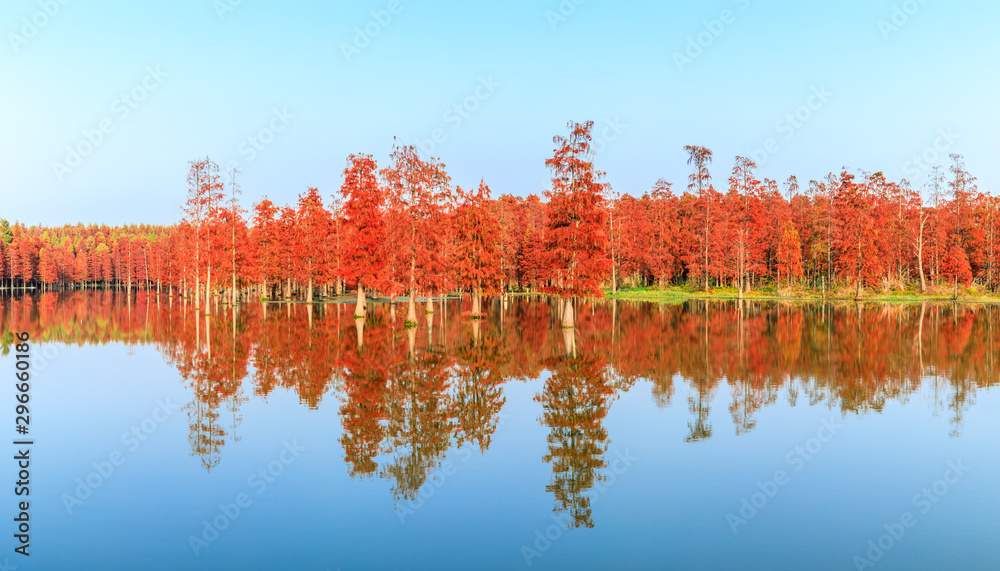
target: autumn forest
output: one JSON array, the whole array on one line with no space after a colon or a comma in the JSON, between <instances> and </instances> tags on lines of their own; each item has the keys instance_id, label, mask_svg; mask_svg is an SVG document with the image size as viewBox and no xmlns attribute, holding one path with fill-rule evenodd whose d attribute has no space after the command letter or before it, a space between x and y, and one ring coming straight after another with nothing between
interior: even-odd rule
<instances>
[{"instance_id":1,"label":"autumn forest","mask_svg":"<svg viewBox=\"0 0 1000 571\"><path fill-rule=\"evenodd\" d=\"M980 191L958 154L947 168L936 167L924 189L889 180L881 173L840 171L802 185L794 175L782 182L756 176L757 164L738 156L725 183L717 187L711 150L695 146L684 147L691 173L681 189L663 179L641 197L615 192L596 167L591 122L568 124L569 134L555 137L553 155L545 161L553 181L543 195L493 197L486 180L469 189L454 185L439 159L422 157L413 146L394 145L388 165L380 167L371 155L349 156L340 190L326 199L316 187L305 190L296 204L279 206L264 198L246 210L241 204L238 171L224 173L209 159L190 162L182 220L171 226L134 225L118 227L79 224L55 228L0 222L0 284L6 289L115 288L129 293L142 288L191 298L197 307L214 295L223 303L263 299L315 301L356 291L360 318L370 295L408 302L408 320L416 323L416 305L453 291L471 293L474 315L481 313L482 296L512 291L538 292L577 297L596 297L625 288L732 288L740 295L764 288L783 296L805 290L861 298L867 292L944 291L958 295L960 285L995 290L998 285L998 198ZM573 324L571 303L563 323Z\"/></svg>"}]
</instances>

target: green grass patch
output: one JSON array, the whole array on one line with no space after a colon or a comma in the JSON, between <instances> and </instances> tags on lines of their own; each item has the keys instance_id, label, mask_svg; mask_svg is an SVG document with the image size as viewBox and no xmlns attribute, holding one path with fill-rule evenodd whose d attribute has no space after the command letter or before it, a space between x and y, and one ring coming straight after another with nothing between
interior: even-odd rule
<instances>
[{"instance_id":1,"label":"green grass patch","mask_svg":"<svg viewBox=\"0 0 1000 571\"><path fill-rule=\"evenodd\" d=\"M691 300L734 300L739 298L739 293L735 288L727 287L712 288L708 291L699 291L683 286L673 286L661 290L655 287L622 289L617 294L611 295L609 290L605 290L605 294L611 299L673 303ZM794 301L854 301L854 288L849 288L832 291L828 290L825 298L821 290L813 290L805 288L782 288L779 292L773 285L745 292L743 299L765 301L773 300ZM951 292L938 291L924 294L911 290L901 290L888 292L864 291L860 301L898 303L945 302L955 301ZM973 287L959 291L959 303L1000 303L1000 296L992 293L983 294Z\"/></svg>"}]
</instances>

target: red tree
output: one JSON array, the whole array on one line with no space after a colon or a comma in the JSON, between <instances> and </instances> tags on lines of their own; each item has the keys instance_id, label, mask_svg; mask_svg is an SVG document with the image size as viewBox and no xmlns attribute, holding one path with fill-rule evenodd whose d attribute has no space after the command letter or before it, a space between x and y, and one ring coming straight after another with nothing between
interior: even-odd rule
<instances>
[{"instance_id":1,"label":"red tree","mask_svg":"<svg viewBox=\"0 0 1000 571\"><path fill-rule=\"evenodd\" d=\"M954 296L956 300L958 296L958 284L970 285L973 277L968 257L958 242L956 237L956 241L943 258L942 263L942 274L954 283Z\"/></svg>"},{"instance_id":2,"label":"red tree","mask_svg":"<svg viewBox=\"0 0 1000 571\"><path fill-rule=\"evenodd\" d=\"M671 280L674 275L674 267L678 257L676 249L677 231L676 200L672 193L671 184L661 179L656 184L650 193L646 196L648 216L652 231L651 241L648 245L648 260L651 277L655 278L660 288L665 287L667 281Z\"/></svg>"},{"instance_id":3,"label":"red tree","mask_svg":"<svg viewBox=\"0 0 1000 571\"><path fill-rule=\"evenodd\" d=\"M254 205L253 226L251 233L253 273L263 292L269 292L271 284L279 279L281 264L280 230L276 217L278 209L269 199L265 198Z\"/></svg>"},{"instance_id":4,"label":"red tree","mask_svg":"<svg viewBox=\"0 0 1000 571\"><path fill-rule=\"evenodd\" d=\"M782 276L786 276L790 283L793 278L801 277L803 270L801 260L801 243L799 235L793 223L789 221L784 224L782 231L782 236L777 249L776 255L777 277L779 287Z\"/></svg>"},{"instance_id":5,"label":"red tree","mask_svg":"<svg viewBox=\"0 0 1000 571\"><path fill-rule=\"evenodd\" d=\"M470 289L473 294L473 317L478 318L482 312L481 297L484 292L493 293L499 290L502 277L500 243L500 224L490 213L490 189L482 180L477 191L458 192L461 201L453 217L456 250L454 260L455 272L460 286Z\"/></svg>"},{"instance_id":6,"label":"red tree","mask_svg":"<svg viewBox=\"0 0 1000 571\"><path fill-rule=\"evenodd\" d=\"M361 318L366 316L365 290L380 287L385 280L386 258L388 253L386 249L386 231L384 218L385 202L385 191L376 178L377 164L370 155L351 155L345 170L341 193L347 238L344 248L342 269L345 281L357 287L357 304L354 317Z\"/></svg>"},{"instance_id":7,"label":"red tree","mask_svg":"<svg viewBox=\"0 0 1000 571\"><path fill-rule=\"evenodd\" d=\"M602 296L600 285L610 266L607 254L607 213L603 199L608 184L600 182L604 173L595 169L592 161L593 151L591 144L592 120L585 123L569 123L570 137L555 136L553 140L556 145L553 158L547 160L546 165L553 171L552 188L545 193L549 200L547 212L546 243L550 282L546 290L564 298L570 296ZM574 327L574 313L571 300L564 300L563 327Z\"/></svg>"},{"instance_id":8,"label":"red tree","mask_svg":"<svg viewBox=\"0 0 1000 571\"><path fill-rule=\"evenodd\" d=\"M328 241L332 228L332 221L329 213L324 206L318 190L311 186L304 195L300 195L297 213L298 226L297 231L301 239L297 244L295 259L297 276L306 283L306 303L313 303L315 282L326 277L329 263Z\"/></svg>"},{"instance_id":9,"label":"red tree","mask_svg":"<svg viewBox=\"0 0 1000 571\"><path fill-rule=\"evenodd\" d=\"M720 209L721 199L711 183L711 177L708 167L712 160L713 153L708 148L690 145L683 147L688 154L688 165L693 166L694 170L689 176L688 193L694 192L695 201L690 219L692 224L691 235L692 239L689 247L688 266L691 276L700 278L704 290L709 290L709 280L712 274L719 275L721 262L719 248L723 244L718 238L721 229L724 233L724 225L720 224L721 216Z\"/></svg>"},{"instance_id":10,"label":"red tree","mask_svg":"<svg viewBox=\"0 0 1000 571\"><path fill-rule=\"evenodd\" d=\"M381 172L386 184L390 216L389 238L395 259L391 263L393 274L392 279L408 293L408 327L416 324L415 297L420 290L427 292L429 301L431 291L442 287L444 274L442 251L442 212L450 198L450 180L442 164L433 158L427 161L420 158L415 147L395 145L391 155L392 165Z\"/></svg>"},{"instance_id":11,"label":"red tree","mask_svg":"<svg viewBox=\"0 0 1000 571\"><path fill-rule=\"evenodd\" d=\"M729 181L730 187L726 200L734 262L733 266L739 298L742 299L744 291L748 289L747 275L751 272L763 273L766 269L763 260L763 247L761 205L760 197L763 192L762 184L754 175L757 165L750 159L738 156Z\"/></svg>"},{"instance_id":12,"label":"red tree","mask_svg":"<svg viewBox=\"0 0 1000 571\"><path fill-rule=\"evenodd\" d=\"M835 195L836 213L840 234L836 247L838 270L845 277L855 281L857 290L856 297L860 300L865 281L877 279L882 267L876 236L876 224L870 187L866 184L860 185L854 182L854 176L844 171L841 175L840 182Z\"/></svg>"}]
</instances>

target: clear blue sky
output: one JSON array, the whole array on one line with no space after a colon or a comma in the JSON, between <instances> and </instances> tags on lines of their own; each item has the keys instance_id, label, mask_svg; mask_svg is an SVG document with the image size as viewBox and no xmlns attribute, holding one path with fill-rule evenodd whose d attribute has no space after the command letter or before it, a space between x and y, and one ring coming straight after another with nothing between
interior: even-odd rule
<instances>
[{"instance_id":1,"label":"clear blue sky","mask_svg":"<svg viewBox=\"0 0 1000 571\"><path fill-rule=\"evenodd\" d=\"M549 184L544 162L567 121L593 119L609 136L597 161L617 190L639 195L662 176L681 189L687 173L683 145L704 145L716 152L712 176L723 187L736 154L748 154L775 139L760 174L782 180L794 173L804 182L846 165L924 183L925 171L908 161L938 144L941 164L951 152L963 154L983 189L1000 187L995 138L1000 126L996 97L1000 65L999 7L993 2L965 0L798 2L723 0L707 2L624 2L565 0L560 16L560 0L451 2L369 0L325 2L242 0L179 0L158 3L65 0L8 0L2 9L0 59L0 216L32 223L173 223L184 200L186 161L208 155L222 165L239 160L246 205L264 195L279 203L291 202L309 186L318 186L326 198L337 190L347 154L365 151L384 161L396 136L406 144L445 135L432 153L442 158L457 185L474 185L483 176L497 195L539 193ZM67 145L89 150L84 131L109 130L79 165L68 169ZM251 157L252 137L274 126L274 137ZM701 33L702 48L679 66L676 54L684 54ZM355 29L380 30L365 46ZM447 112L466 100L472 112ZM344 45L357 42L358 51L345 56ZM620 134L601 126L618 121Z\"/></svg>"}]
</instances>

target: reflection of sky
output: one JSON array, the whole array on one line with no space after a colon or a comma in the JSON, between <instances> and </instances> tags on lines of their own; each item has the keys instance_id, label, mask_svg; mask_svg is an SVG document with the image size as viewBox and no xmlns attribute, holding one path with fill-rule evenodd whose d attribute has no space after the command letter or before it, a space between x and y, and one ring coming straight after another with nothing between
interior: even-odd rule
<instances>
[{"instance_id":1,"label":"reflection of sky","mask_svg":"<svg viewBox=\"0 0 1000 571\"><path fill-rule=\"evenodd\" d=\"M682 146L705 145L717 153L712 172L718 185L724 186L736 154L748 154L774 136L782 147L763 167L761 175L782 180L795 173L803 184L846 166L924 181L925 173L908 176L905 162L934 144L940 129L952 129L960 137L943 151L963 153L984 187L998 187L994 134L997 130L998 4L979 0L926 1L887 42L878 27L903 0L655 2L584 2L553 31L545 16L563 0L484 2L402 2L404 8L350 64L341 51L389 0L329 3L244 1L221 21L212 6L236 0L179 0L157 3L71 2L16 54L7 41L38 8L37 0L9 0L3 7L0 106L0 173L5 217L54 225L77 222L173 223L184 195L185 162L209 154L222 164L240 159L246 199L254 202L267 193L278 204L290 203L309 186L318 186L326 198L336 190L347 154L368 151L383 161L395 136L413 145L442 127L448 139L436 149L457 183L470 187L484 177L496 194L541 192L549 182L543 161L552 154L551 136L564 133L567 120L619 120L627 126L597 160L618 190L641 195L661 176L681 187L688 171ZM115 129L85 163L58 183L51 165L104 117L115 118ZM160 64L169 77L125 119L117 121L113 101L141 81L149 64ZM736 18L680 73L672 57L730 8ZM778 121L808 101L812 86L826 86L833 96L791 139ZM473 93L483 76L502 84L456 130L444 113ZM296 116L252 161L239 147L268 125L276 106Z\"/></svg>"},{"instance_id":2,"label":"reflection of sky","mask_svg":"<svg viewBox=\"0 0 1000 571\"><path fill-rule=\"evenodd\" d=\"M339 400L329 394L316 412L306 409L292 393L278 388L265 403L255 396L242 406L241 442L225 444L222 461L209 475L189 453L187 415L177 411L96 490L70 517L60 498L114 450L122 450L121 433L148 416L160 398L184 405L190 399L176 372L152 347L137 346L129 357L123 345L59 348L57 357L36 373L33 390L33 556L23 569L327 569L408 568L419 569L520 568L524 562L521 549L552 523L551 466L542 462L549 430L538 422L542 406L531 399L542 390L542 381L506 383L504 419L486 455L449 453L457 469L401 526L386 479L350 480L340 444ZM797 473L785 456L817 434L823 419L840 416L800 394L797 406L789 407L783 391L775 404L758 411L756 430L736 438L728 409L732 391L721 385L711 405L712 439L687 445L688 384L678 377L671 407L656 409L647 382L613 400L605 425L610 436L608 459L620 450L638 458L593 504L595 529L564 530L531 568L842 569L904 511L914 511L910 498L942 476L949 460L961 459L973 470L911 530L878 565L878 569L987 568L1000 556L993 532L1000 499L994 477L1000 465L994 438L1000 432L997 393L981 391L966 416L962 437L950 438L949 411L933 416L928 383L904 405L892 400L881 414L844 418L842 431ZM780 468L789 472L790 482L734 537L724 517ZM187 539L243 491L254 502L200 557L194 558ZM246 483L249 475L277 458L287 439L308 449L259 495ZM0 358L0 370L11 370L12 359ZM219 412L229 432L225 405Z\"/></svg>"}]
</instances>

